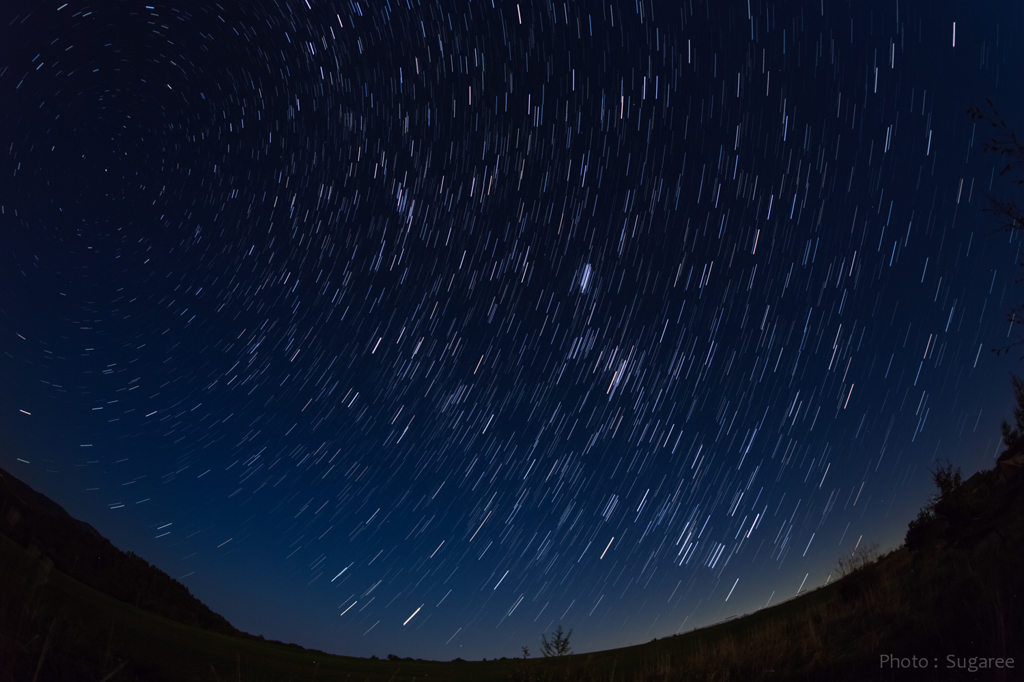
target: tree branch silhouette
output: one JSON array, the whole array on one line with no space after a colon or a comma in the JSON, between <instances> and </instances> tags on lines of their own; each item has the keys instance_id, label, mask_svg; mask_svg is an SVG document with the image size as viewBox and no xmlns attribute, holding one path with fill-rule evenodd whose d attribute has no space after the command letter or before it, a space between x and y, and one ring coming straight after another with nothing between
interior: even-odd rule
<instances>
[{"instance_id":1,"label":"tree branch silhouette","mask_svg":"<svg viewBox=\"0 0 1024 682\"><path fill-rule=\"evenodd\" d=\"M974 121L986 124L990 127L991 137L981 145L984 151L1002 157L1004 164L1000 171L1000 176L1012 175L1011 184L1017 187L1024 186L1024 142L1007 122L990 99L986 99L987 107L985 111L975 105L968 107L968 114ZM1015 196L1001 198L990 192L986 196L989 206L983 211L993 215L997 224L993 231L1011 233L1024 228L1024 211ZM1018 303L1007 312L1007 319L1011 324L1024 325L1024 303ZM1018 346L1024 345L1024 335L1018 334L1016 340L1005 346L991 349L998 356ZM1024 281L1024 276L1015 280L1018 284ZM1017 265L1024 267L1024 260ZM1019 359L1024 360L1024 355Z\"/></svg>"}]
</instances>

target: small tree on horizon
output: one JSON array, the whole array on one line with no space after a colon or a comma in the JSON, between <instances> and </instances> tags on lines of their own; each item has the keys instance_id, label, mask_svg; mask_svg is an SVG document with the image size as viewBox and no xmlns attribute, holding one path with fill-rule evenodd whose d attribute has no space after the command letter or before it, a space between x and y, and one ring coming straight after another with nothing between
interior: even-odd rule
<instances>
[{"instance_id":1,"label":"small tree on horizon","mask_svg":"<svg viewBox=\"0 0 1024 682\"><path fill-rule=\"evenodd\" d=\"M572 654L570 647L570 639L572 632L571 628L568 634L564 634L560 624L552 635L552 639L548 640L546 636L542 633L542 650L544 657L559 657Z\"/></svg>"}]
</instances>

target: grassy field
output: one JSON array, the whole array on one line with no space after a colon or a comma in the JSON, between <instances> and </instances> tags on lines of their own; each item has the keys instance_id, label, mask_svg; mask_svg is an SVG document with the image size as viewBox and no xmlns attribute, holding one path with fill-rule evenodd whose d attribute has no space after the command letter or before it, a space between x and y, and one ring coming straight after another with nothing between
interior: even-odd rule
<instances>
[{"instance_id":1,"label":"grassy field","mask_svg":"<svg viewBox=\"0 0 1024 682\"><path fill-rule=\"evenodd\" d=\"M276 643L225 635L171 621L112 598L73 580L0 534L0 583L6 587L0 596L0 612L7 627L0 643L0 680L30 679L41 659L48 674L39 679L99 679L117 668L116 680L242 680L246 682L301 680L449 680L453 681L506 680L525 667L517 660L446 662L402 660L392 661L336 656ZM526 678L537 679L568 676L607 679L632 679L660 668L679 657L709 656L709 642L741 641L773 622L791 621L794 613L825 606L835 590L833 586L761 612L687 635L615 650L571 656L562 661L530 660Z\"/></svg>"},{"instance_id":2,"label":"grassy field","mask_svg":"<svg viewBox=\"0 0 1024 682\"><path fill-rule=\"evenodd\" d=\"M0 682L93 680L278 682L323 680L568 682L573 681L674 682L688 680L931 680L1020 679L1024 660L1024 476L1012 485L992 471L968 485L960 486L929 507L916 524L914 545L877 558L870 550L839 560L841 579L824 588L745 617L700 630L636 646L551 659L440 662L409 660L377 660L335 656L256 638L219 633L176 622L102 594L57 570L45 556L35 555L0 533ZM948 666L949 655L967 663L968 657L1015 657L1016 670L984 670L974 673ZM934 662L926 671L879 667L882 654L923 657Z\"/></svg>"},{"instance_id":3,"label":"grassy field","mask_svg":"<svg viewBox=\"0 0 1024 682\"><path fill-rule=\"evenodd\" d=\"M296 680L367 680L380 681L508 679L509 666L500 662L445 663L425 661L382 661L329 655L283 644L221 634L177 623L109 597L70 578L0 534L0 680L30 680L42 660L41 680L98 680L118 668L113 680L192 680L262 682Z\"/></svg>"},{"instance_id":4,"label":"grassy field","mask_svg":"<svg viewBox=\"0 0 1024 682\"><path fill-rule=\"evenodd\" d=\"M449 662L399 660L393 661L334 656L281 644L226 635L178 623L121 602L77 582L0 534L0 583L6 587L0 595L5 637L0 642L0 680L30 680L41 659L46 674L39 679L99 679L117 669L116 680L240 680L247 682L298 680L441 680L462 681L555 678L633 679L646 677L680 658L711 658L732 652L720 649L722 642L743 641L771 630L773 622L792 622L794 614L825 608L835 592L834 585L753 615L687 635L622 649L571 656L561 661L533 660L525 666L514 660ZM717 650L708 647L717 641Z\"/></svg>"}]
</instances>

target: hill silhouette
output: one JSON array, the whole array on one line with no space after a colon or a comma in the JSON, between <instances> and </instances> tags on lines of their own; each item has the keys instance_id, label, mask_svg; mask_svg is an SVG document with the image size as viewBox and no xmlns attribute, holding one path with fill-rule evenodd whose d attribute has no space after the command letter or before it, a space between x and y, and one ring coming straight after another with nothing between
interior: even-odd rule
<instances>
[{"instance_id":1,"label":"hill silhouette","mask_svg":"<svg viewBox=\"0 0 1024 682\"><path fill-rule=\"evenodd\" d=\"M705 681L936 680L1020 679L1024 659L1024 470L1005 456L996 467L965 479L948 463L932 472L938 491L909 525L905 545L881 556L872 546L840 559L831 584L758 612L695 631L634 646L551 658L438 662L389 656L384 660L336 656L243 634L189 593L185 587L136 555L121 552L89 525L70 517L61 507L0 468L0 682L92 680L134 682L220 681L259 682L334 679L400 682L447 680L451 682L678 682Z\"/></svg>"},{"instance_id":2,"label":"hill silhouette","mask_svg":"<svg viewBox=\"0 0 1024 682\"><path fill-rule=\"evenodd\" d=\"M63 573L86 585L127 603L178 622L226 634L243 635L222 616L216 613L191 594L189 589L134 553L121 551L89 524L73 518L59 505L4 470L0 467L0 530L16 543Z\"/></svg>"}]
</instances>

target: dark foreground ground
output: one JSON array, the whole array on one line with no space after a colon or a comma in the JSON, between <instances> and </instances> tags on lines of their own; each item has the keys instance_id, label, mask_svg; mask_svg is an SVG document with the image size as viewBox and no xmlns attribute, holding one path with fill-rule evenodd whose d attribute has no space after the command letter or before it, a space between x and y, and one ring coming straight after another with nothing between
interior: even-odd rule
<instances>
[{"instance_id":1,"label":"dark foreground ground","mask_svg":"<svg viewBox=\"0 0 1024 682\"><path fill-rule=\"evenodd\" d=\"M1024 473L1011 478L997 470L980 473L964 484L947 468L936 499L912 525L906 546L878 558L870 550L839 559L840 580L796 599L720 625L632 647L544 660L453 661L377 660L335 656L241 634L168 577L134 555L106 556L124 575L117 581L96 568L82 570L82 556L106 543L104 551L120 553L94 531L4 472L0 484L0 682L94 680L275 682L328 680L435 681L577 681L671 682L689 680L1024 680ZM97 588L118 583L119 599Z\"/></svg>"}]
</instances>

